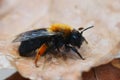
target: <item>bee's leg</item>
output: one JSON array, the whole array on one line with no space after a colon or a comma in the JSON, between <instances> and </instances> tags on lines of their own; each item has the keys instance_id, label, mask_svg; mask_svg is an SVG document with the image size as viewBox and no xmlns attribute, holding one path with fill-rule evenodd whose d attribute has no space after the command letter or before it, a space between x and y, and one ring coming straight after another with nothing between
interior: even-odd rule
<instances>
[{"instance_id":1,"label":"bee's leg","mask_svg":"<svg viewBox=\"0 0 120 80\"><path fill-rule=\"evenodd\" d=\"M58 50L56 51L61 52L59 48L56 49Z\"/></svg>"},{"instance_id":2,"label":"bee's leg","mask_svg":"<svg viewBox=\"0 0 120 80\"><path fill-rule=\"evenodd\" d=\"M45 53L47 49L47 45L45 44L44 44L38 49L35 59L35 66L38 67L37 62L39 59L41 55Z\"/></svg>"},{"instance_id":3,"label":"bee's leg","mask_svg":"<svg viewBox=\"0 0 120 80\"><path fill-rule=\"evenodd\" d=\"M70 46L66 46L71 49L73 49L71 50L78 54L81 59L84 60L85 60L75 47Z\"/></svg>"},{"instance_id":4,"label":"bee's leg","mask_svg":"<svg viewBox=\"0 0 120 80\"><path fill-rule=\"evenodd\" d=\"M65 52L69 52L70 50L70 46L66 45L65 46Z\"/></svg>"},{"instance_id":5,"label":"bee's leg","mask_svg":"<svg viewBox=\"0 0 120 80\"><path fill-rule=\"evenodd\" d=\"M86 42L87 45L88 43L88 42L84 37L84 41Z\"/></svg>"},{"instance_id":6,"label":"bee's leg","mask_svg":"<svg viewBox=\"0 0 120 80\"><path fill-rule=\"evenodd\" d=\"M55 46L53 43L46 43L48 48L46 50L44 54L43 55L43 56L47 54L48 52L52 52L54 50Z\"/></svg>"}]
</instances>

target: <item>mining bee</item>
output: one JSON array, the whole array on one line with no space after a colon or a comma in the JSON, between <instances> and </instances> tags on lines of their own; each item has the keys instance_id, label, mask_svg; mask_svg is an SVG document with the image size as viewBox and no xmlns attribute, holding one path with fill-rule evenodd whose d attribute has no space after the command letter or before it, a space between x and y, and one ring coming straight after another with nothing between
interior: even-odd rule
<instances>
[{"instance_id":1,"label":"mining bee","mask_svg":"<svg viewBox=\"0 0 120 80\"><path fill-rule=\"evenodd\" d=\"M91 26L85 29L84 28L80 28L77 30L73 28L68 25L64 24L54 24L52 25L48 28L43 28L29 31L19 34L16 39L13 40L13 42L21 42L21 43L18 50L20 56L29 57L35 55L35 64L37 67L37 62L42 55L48 53L52 51L56 51L60 52L60 48L63 47L67 50L71 50L75 52L80 58L84 60L84 59L78 51L77 48L80 48L83 42L86 41L84 42L88 43L84 37L82 36L83 32L87 30L88 29L92 28L94 26Z\"/></svg>"}]
</instances>

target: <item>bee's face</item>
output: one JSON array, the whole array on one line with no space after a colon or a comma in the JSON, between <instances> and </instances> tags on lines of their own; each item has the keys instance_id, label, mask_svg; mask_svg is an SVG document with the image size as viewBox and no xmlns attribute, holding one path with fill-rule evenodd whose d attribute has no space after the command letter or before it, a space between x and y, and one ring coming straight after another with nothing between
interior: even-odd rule
<instances>
[{"instance_id":1,"label":"bee's face","mask_svg":"<svg viewBox=\"0 0 120 80\"><path fill-rule=\"evenodd\" d=\"M84 38L80 32L76 30L73 30L71 34L70 40L70 44L74 46L76 46L80 48L80 46L84 40Z\"/></svg>"}]
</instances>

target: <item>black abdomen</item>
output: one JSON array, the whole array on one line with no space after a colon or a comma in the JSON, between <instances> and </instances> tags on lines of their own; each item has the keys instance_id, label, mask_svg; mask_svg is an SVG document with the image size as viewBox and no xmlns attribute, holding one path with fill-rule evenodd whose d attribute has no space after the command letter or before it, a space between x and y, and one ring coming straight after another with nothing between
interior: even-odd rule
<instances>
[{"instance_id":1,"label":"black abdomen","mask_svg":"<svg viewBox=\"0 0 120 80\"><path fill-rule=\"evenodd\" d=\"M35 39L28 40L26 41L22 41L19 47L19 51L18 49L20 56L29 57L35 55L35 50L41 46L45 41L46 40L42 39L37 38Z\"/></svg>"}]
</instances>

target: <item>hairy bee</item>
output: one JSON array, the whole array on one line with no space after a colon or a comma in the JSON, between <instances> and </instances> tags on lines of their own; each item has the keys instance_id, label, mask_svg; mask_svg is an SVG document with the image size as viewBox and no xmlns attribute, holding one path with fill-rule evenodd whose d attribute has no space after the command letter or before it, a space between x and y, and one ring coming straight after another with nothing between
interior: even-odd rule
<instances>
[{"instance_id":1,"label":"hairy bee","mask_svg":"<svg viewBox=\"0 0 120 80\"><path fill-rule=\"evenodd\" d=\"M76 48L80 48L83 42L85 41L87 43L86 39L82 36L83 32L88 29L94 27L92 26L91 26L85 29L83 28L79 28L78 30L74 29L68 25L64 24L54 24L49 27L51 28L43 28L35 30L28 31L23 33L19 34L15 40L12 41L15 42L21 42L21 43L18 50L20 55L20 56L29 57L36 54L35 59L35 64L37 67L37 62L41 55L45 54L51 51L60 51L59 49L64 46L66 50L70 50L70 49L76 53L77 53L80 58L84 60L84 59L80 54Z\"/></svg>"}]
</instances>

